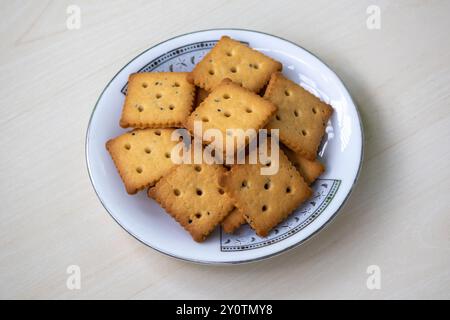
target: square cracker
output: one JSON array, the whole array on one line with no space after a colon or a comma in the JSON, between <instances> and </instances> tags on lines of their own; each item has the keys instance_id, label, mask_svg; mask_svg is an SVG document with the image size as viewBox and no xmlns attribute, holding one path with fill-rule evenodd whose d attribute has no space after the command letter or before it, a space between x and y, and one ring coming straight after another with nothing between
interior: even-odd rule
<instances>
[{"instance_id":1,"label":"square cracker","mask_svg":"<svg viewBox=\"0 0 450 320\"><path fill-rule=\"evenodd\" d=\"M185 127L192 133L194 133L194 121L202 121L203 132L209 129L219 129L225 138L227 129L253 129L257 130L265 126L274 112L276 111L276 107L270 101L266 100L254 93L232 82L228 79L224 79L206 98L194 111L186 120ZM237 146L237 150L243 146Z\"/></svg>"},{"instance_id":2,"label":"square cracker","mask_svg":"<svg viewBox=\"0 0 450 320\"><path fill-rule=\"evenodd\" d=\"M228 78L248 89L252 91L257 92L268 82L271 74L282 69L281 63L257 51L238 41L233 40L227 36L223 36L220 40L200 62L195 67L190 76L190 77L196 85L210 91L214 89L223 79Z\"/></svg>"},{"instance_id":3,"label":"square cracker","mask_svg":"<svg viewBox=\"0 0 450 320\"><path fill-rule=\"evenodd\" d=\"M152 185L171 169L175 165L171 160L171 149L179 142L171 141L171 135L174 129L137 129L107 141L106 146L125 185L126 191L130 194L134 194L148 186Z\"/></svg>"},{"instance_id":4,"label":"square cracker","mask_svg":"<svg viewBox=\"0 0 450 320\"><path fill-rule=\"evenodd\" d=\"M224 231L224 232L228 233L232 233L238 228L242 225L246 223L246 221L244 215L238 208L234 208L225 218L222 222L221 224Z\"/></svg>"},{"instance_id":5,"label":"square cracker","mask_svg":"<svg viewBox=\"0 0 450 320\"><path fill-rule=\"evenodd\" d=\"M279 160L279 168L277 173L273 175L260 175L260 169L263 164L243 164L234 165L224 178L222 183L233 199L237 208L243 213L246 220L259 236L265 237L269 234L270 230L283 220L303 202L312 195L312 191L297 171L289 161L285 154L280 149Z\"/></svg>"},{"instance_id":6,"label":"square cracker","mask_svg":"<svg viewBox=\"0 0 450 320\"><path fill-rule=\"evenodd\" d=\"M324 165L319 161L317 159L313 160L309 160L297 153L284 146L279 145L287 156L291 163L295 166L302 176L306 182L310 185L325 171Z\"/></svg>"},{"instance_id":7,"label":"square cracker","mask_svg":"<svg viewBox=\"0 0 450 320\"><path fill-rule=\"evenodd\" d=\"M227 169L219 165L186 165L176 166L170 173L166 175L152 188L148 190L148 195L155 199L174 218L189 232L194 240L201 243L225 217L233 208L233 204L230 197L219 184L219 181Z\"/></svg>"},{"instance_id":8,"label":"square cracker","mask_svg":"<svg viewBox=\"0 0 450 320\"><path fill-rule=\"evenodd\" d=\"M187 81L187 73L179 73L152 72L148 73L138 73L130 75L128 83L127 93L120 121L120 125L124 128L130 127L137 128L153 128L180 127L183 122L192 111L195 93L195 87L191 83Z\"/></svg>"},{"instance_id":9,"label":"square cracker","mask_svg":"<svg viewBox=\"0 0 450 320\"><path fill-rule=\"evenodd\" d=\"M267 126L268 129L280 129L279 133L280 139L286 146L310 160L315 160L318 147L325 132L326 124L333 111L332 107L322 101L295 83L285 77L280 73L274 73L271 78L265 93L264 97L275 104L279 108L276 114L270 121Z\"/></svg>"}]
</instances>

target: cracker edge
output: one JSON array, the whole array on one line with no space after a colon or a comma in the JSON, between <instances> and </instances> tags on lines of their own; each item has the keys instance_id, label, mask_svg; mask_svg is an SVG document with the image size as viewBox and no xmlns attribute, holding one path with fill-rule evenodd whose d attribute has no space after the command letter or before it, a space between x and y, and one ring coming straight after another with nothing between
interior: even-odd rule
<instances>
[{"instance_id":1,"label":"cracker edge","mask_svg":"<svg viewBox=\"0 0 450 320\"><path fill-rule=\"evenodd\" d=\"M317 161L317 162L319 168L318 173L314 180L311 181L305 177L304 176L303 170L301 170L301 166L300 165L298 166L299 168L294 164L293 164L295 168L299 171L302 176L307 184L310 185L311 185L324 173L326 169L323 163L316 159L314 160L305 159L309 161Z\"/></svg>"},{"instance_id":2,"label":"cracker edge","mask_svg":"<svg viewBox=\"0 0 450 320\"><path fill-rule=\"evenodd\" d=\"M280 148L284 153L293 166L297 169L303 178L306 183L310 186L325 172L326 168L324 164L316 158L314 160L310 160L301 156L301 155L296 154L296 152L292 150L290 150L285 144L284 146L280 145ZM293 162L287 154L287 152L290 152L294 154L294 156L298 156L303 158L305 160L311 162L316 162L319 168L318 173L314 180L313 181L309 181L305 176L304 170L301 169L301 166Z\"/></svg>"},{"instance_id":3,"label":"cracker edge","mask_svg":"<svg viewBox=\"0 0 450 320\"><path fill-rule=\"evenodd\" d=\"M236 207L234 207L224 219L221 223L222 229L223 229L225 233L231 234L235 232L238 228L246 223L246 221L243 213L242 210ZM228 224L226 222L227 219L234 209L236 209L240 215L241 216L240 220L236 223L230 224L232 223ZM232 198L231 196L230 194L230 198ZM234 204L234 199L233 202Z\"/></svg>"}]
</instances>

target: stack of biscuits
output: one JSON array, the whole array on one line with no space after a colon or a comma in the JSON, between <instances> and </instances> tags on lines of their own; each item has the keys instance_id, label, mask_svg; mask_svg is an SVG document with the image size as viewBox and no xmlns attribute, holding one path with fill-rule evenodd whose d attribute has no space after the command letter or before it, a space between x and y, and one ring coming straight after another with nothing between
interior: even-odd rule
<instances>
[{"instance_id":1,"label":"stack of biscuits","mask_svg":"<svg viewBox=\"0 0 450 320\"><path fill-rule=\"evenodd\" d=\"M294 82L283 76L281 63L224 35L190 73L165 72L138 73L130 75L127 92L119 126L133 130L108 141L106 146L129 194L148 188L148 196L155 200L188 231L195 241L202 242L220 224L225 232L231 233L247 222L259 236L264 237L276 226L313 194L310 186L324 171L324 167L316 158L319 145L325 132L326 125L332 113L332 108ZM173 132L178 128L186 128L194 137L194 121L201 121L204 129L217 129L225 136L227 128L255 129L278 129L280 141L278 171L272 175L261 175L260 168L271 163L237 164L228 167L220 164L176 164L172 158L172 150L179 142L172 139Z\"/></svg>"}]
</instances>

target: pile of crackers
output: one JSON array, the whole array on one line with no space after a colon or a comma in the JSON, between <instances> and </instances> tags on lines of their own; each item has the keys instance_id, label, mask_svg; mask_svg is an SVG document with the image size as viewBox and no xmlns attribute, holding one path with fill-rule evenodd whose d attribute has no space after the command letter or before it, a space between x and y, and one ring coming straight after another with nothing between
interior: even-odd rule
<instances>
[{"instance_id":1,"label":"pile of crackers","mask_svg":"<svg viewBox=\"0 0 450 320\"><path fill-rule=\"evenodd\" d=\"M233 232L243 224L248 223L259 236L265 237L276 226L312 195L311 185L317 177L325 171L324 166L316 159L318 149L333 109L300 86L283 76L281 63L225 35L195 67L191 73L164 72L140 73L130 75L126 97L119 125L133 130L108 141L106 146L129 194L148 188L148 196L154 199L187 230L195 241L202 242L220 224L226 232ZM237 164L227 167L220 164L176 164L171 158L171 150L178 142L170 139L175 128L186 128L193 135L193 121L202 121L204 130L213 128L221 131L225 136L227 128L255 129L279 129L279 139L282 143L279 150L279 169L275 175L261 175L260 168L271 163Z\"/></svg>"}]
</instances>

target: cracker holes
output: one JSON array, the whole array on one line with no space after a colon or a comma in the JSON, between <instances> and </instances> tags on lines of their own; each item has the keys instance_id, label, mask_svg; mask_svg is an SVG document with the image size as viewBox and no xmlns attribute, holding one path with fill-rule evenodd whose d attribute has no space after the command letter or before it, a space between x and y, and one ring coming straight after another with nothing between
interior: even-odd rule
<instances>
[{"instance_id":1,"label":"cracker holes","mask_svg":"<svg viewBox=\"0 0 450 320\"><path fill-rule=\"evenodd\" d=\"M188 224L191 224L193 222L192 219L189 219L188 222Z\"/></svg>"},{"instance_id":2,"label":"cracker holes","mask_svg":"<svg viewBox=\"0 0 450 320\"><path fill-rule=\"evenodd\" d=\"M148 86L148 84L144 82L143 84L142 82L142 87L145 88L149 87Z\"/></svg>"},{"instance_id":3,"label":"cracker holes","mask_svg":"<svg viewBox=\"0 0 450 320\"><path fill-rule=\"evenodd\" d=\"M222 111L219 107L217 110L217 112L221 112Z\"/></svg>"},{"instance_id":4,"label":"cracker holes","mask_svg":"<svg viewBox=\"0 0 450 320\"><path fill-rule=\"evenodd\" d=\"M174 110L175 108L175 106L173 105L169 105L169 110Z\"/></svg>"},{"instance_id":5,"label":"cracker holes","mask_svg":"<svg viewBox=\"0 0 450 320\"><path fill-rule=\"evenodd\" d=\"M254 64L250 63L249 66L251 68L255 69L255 70L259 69L259 65L258 64Z\"/></svg>"},{"instance_id":6,"label":"cracker holes","mask_svg":"<svg viewBox=\"0 0 450 320\"><path fill-rule=\"evenodd\" d=\"M198 211L195 215L195 218L200 219L202 216L203 215L199 212Z\"/></svg>"},{"instance_id":7,"label":"cracker holes","mask_svg":"<svg viewBox=\"0 0 450 320\"><path fill-rule=\"evenodd\" d=\"M169 152L166 152L165 154L165 158L170 159L171 155Z\"/></svg>"},{"instance_id":8,"label":"cracker holes","mask_svg":"<svg viewBox=\"0 0 450 320\"><path fill-rule=\"evenodd\" d=\"M206 117L202 117L202 121L205 122L209 122L209 119Z\"/></svg>"},{"instance_id":9,"label":"cracker holes","mask_svg":"<svg viewBox=\"0 0 450 320\"><path fill-rule=\"evenodd\" d=\"M275 117L275 118L277 121L281 121L281 117L277 114Z\"/></svg>"},{"instance_id":10,"label":"cracker holes","mask_svg":"<svg viewBox=\"0 0 450 320\"><path fill-rule=\"evenodd\" d=\"M176 81L173 85L173 87L180 87L180 84L177 82Z\"/></svg>"},{"instance_id":11,"label":"cracker holes","mask_svg":"<svg viewBox=\"0 0 450 320\"><path fill-rule=\"evenodd\" d=\"M267 205L263 205L261 208L262 212L268 211L266 210L268 209Z\"/></svg>"},{"instance_id":12,"label":"cracker holes","mask_svg":"<svg viewBox=\"0 0 450 320\"><path fill-rule=\"evenodd\" d=\"M130 150L131 149L131 145L128 143L124 145L124 147L126 150Z\"/></svg>"},{"instance_id":13,"label":"cracker holes","mask_svg":"<svg viewBox=\"0 0 450 320\"><path fill-rule=\"evenodd\" d=\"M160 85L160 82L157 81L153 84L156 86Z\"/></svg>"},{"instance_id":14,"label":"cracker holes","mask_svg":"<svg viewBox=\"0 0 450 320\"><path fill-rule=\"evenodd\" d=\"M158 130L153 133L156 134L154 135L161 136L161 131Z\"/></svg>"},{"instance_id":15,"label":"cracker holes","mask_svg":"<svg viewBox=\"0 0 450 320\"><path fill-rule=\"evenodd\" d=\"M312 108L312 112L315 114L317 114L317 109L316 108Z\"/></svg>"},{"instance_id":16,"label":"cracker holes","mask_svg":"<svg viewBox=\"0 0 450 320\"><path fill-rule=\"evenodd\" d=\"M248 113L252 113L252 109L248 108L247 107L245 111Z\"/></svg>"},{"instance_id":17,"label":"cracker holes","mask_svg":"<svg viewBox=\"0 0 450 320\"><path fill-rule=\"evenodd\" d=\"M150 154L151 153L151 149L147 147L147 148L144 149L145 153Z\"/></svg>"},{"instance_id":18,"label":"cracker holes","mask_svg":"<svg viewBox=\"0 0 450 320\"><path fill-rule=\"evenodd\" d=\"M162 96L163 95L159 93L155 95L156 99L160 99Z\"/></svg>"},{"instance_id":19,"label":"cracker holes","mask_svg":"<svg viewBox=\"0 0 450 320\"><path fill-rule=\"evenodd\" d=\"M134 136L137 134L134 132L132 132L131 135Z\"/></svg>"},{"instance_id":20,"label":"cracker holes","mask_svg":"<svg viewBox=\"0 0 450 320\"><path fill-rule=\"evenodd\" d=\"M247 187L248 186L248 182L245 180L244 179L241 183L241 188Z\"/></svg>"},{"instance_id":21,"label":"cracker holes","mask_svg":"<svg viewBox=\"0 0 450 320\"><path fill-rule=\"evenodd\" d=\"M271 161L267 161L269 162L265 163L265 166L268 167L271 165Z\"/></svg>"},{"instance_id":22,"label":"cracker holes","mask_svg":"<svg viewBox=\"0 0 450 320\"><path fill-rule=\"evenodd\" d=\"M219 188L218 191L220 195L222 195L226 192L221 188Z\"/></svg>"},{"instance_id":23,"label":"cracker holes","mask_svg":"<svg viewBox=\"0 0 450 320\"><path fill-rule=\"evenodd\" d=\"M284 92L285 96L291 96L291 92L289 90L285 90Z\"/></svg>"},{"instance_id":24,"label":"cracker holes","mask_svg":"<svg viewBox=\"0 0 450 320\"><path fill-rule=\"evenodd\" d=\"M144 111L144 107L141 105L139 105L137 109L138 109L139 113L140 112Z\"/></svg>"},{"instance_id":25,"label":"cracker holes","mask_svg":"<svg viewBox=\"0 0 450 320\"><path fill-rule=\"evenodd\" d=\"M269 181L264 184L264 188L265 190L269 190L271 186L271 182Z\"/></svg>"},{"instance_id":26,"label":"cracker holes","mask_svg":"<svg viewBox=\"0 0 450 320\"><path fill-rule=\"evenodd\" d=\"M307 135L307 131L303 129L301 132L303 136L306 136Z\"/></svg>"},{"instance_id":27,"label":"cracker holes","mask_svg":"<svg viewBox=\"0 0 450 320\"><path fill-rule=\"evenodd\" d=\"M228 118L232 115L230 113L226 111L225 113L224 111L224 116Z\"/></svg>"},{"instance_id":28,"label":"cracker holes","mask_svg":"<svg viewBox=\"0 0 450 320\"><path fill-rule=\"evenodd\" d=\"M203 195L203 191L201 189L197 188L196 190L196 194L199 196L202 196Z\"/></svg>"},{"instance_id":29,"label":"cracker holes","mask_svg":"<svg viewBox=\"0 0 450 320\"><path fill-rule=\"evenodd\" d=\"M211 75L214 75L215 74L214 70L210 70L207 72Z\"/></svg>"},{"instance_id":30,"label":"cracker holes","mask_svg":"<svg viewBox=\"0 0 450 320\"><path fill-rule=\"evenodd\" d=\"M136 170L137 173L140 174L144 171L143 170L142 167L137 167Z\"/></svg>"},{"instance_id":31,"label":"cracker holes","mask_svg":"<svg viewBox=\"0 0 450 320\"><path fill-rule=\"evenodd\" d=\"M233 52L229 51L227 53L226 51L226 56L230 57L233 56Z\"/></svg>"},{"instance_id":32,"label":"cracker holes","mask_svg":"<svg viewBox=\"0 0 450 320\"><path fill-rule=\"evenodd\" d=\"M224 100L225 99L230 99L230 95L226 93L223 95Z\"/></svg>"},{"instance_id":33,"label":"cracker holes","mask_svg":"<svg viewBox=\"0 0 450 320\"><path fill-rule=\"evenodd\" d=\"M294 110L294 116L297 117L299 116L299 114L297 110Z\"/></svg>"},{"instance_id":34,"label":"cracker holes","mask_svg":"<svg viewBox=\"0 0 450 320\"><path fill-rule=\"evenodd\" d=\"M175 196L180 196L181 194L180 190L178 189L174 189L173 192Z\"/></svg>"},{"instance_id":35,"label":"cracker holes","mask_svg":"<svg viewBox=\"0 0 450 320\"><path fill-rule=\"evenodd\" d=\"M214 102L218 103L219 101L220 103L220 99L216 98L215 100L214 98Z\"/></svg>"},{"instance_id":36,"label":"cracker holes","mask_svg":"<svg viewBox=\"0 0 450 320\"><path fill-rule=\"evenodd\" d=\"M292 190L290 186L289 186L287 187L286 188L286 193L289 194L293 191Z\"/></svg>"},{"instance_id":37,"label":"cracker holes","mask_svg":"<svg viewBox=\"0 0 450 320\"><path fill-rule=\"evenodd\" d=\"M201 166L197 165L194 167L194 168L196 172L201 172L202 170Z\"/></svg>"},{"instance_id":38,"label":"cracker holes","mask_svg":"<svg viewBox=\"0 0 450 320\"><path fill-rule=\"evenodd\" d=\"M230 70L230 72L235 73L237 72L237 68L235 67L231 67Z\"/></svg>"}]
</instances>

